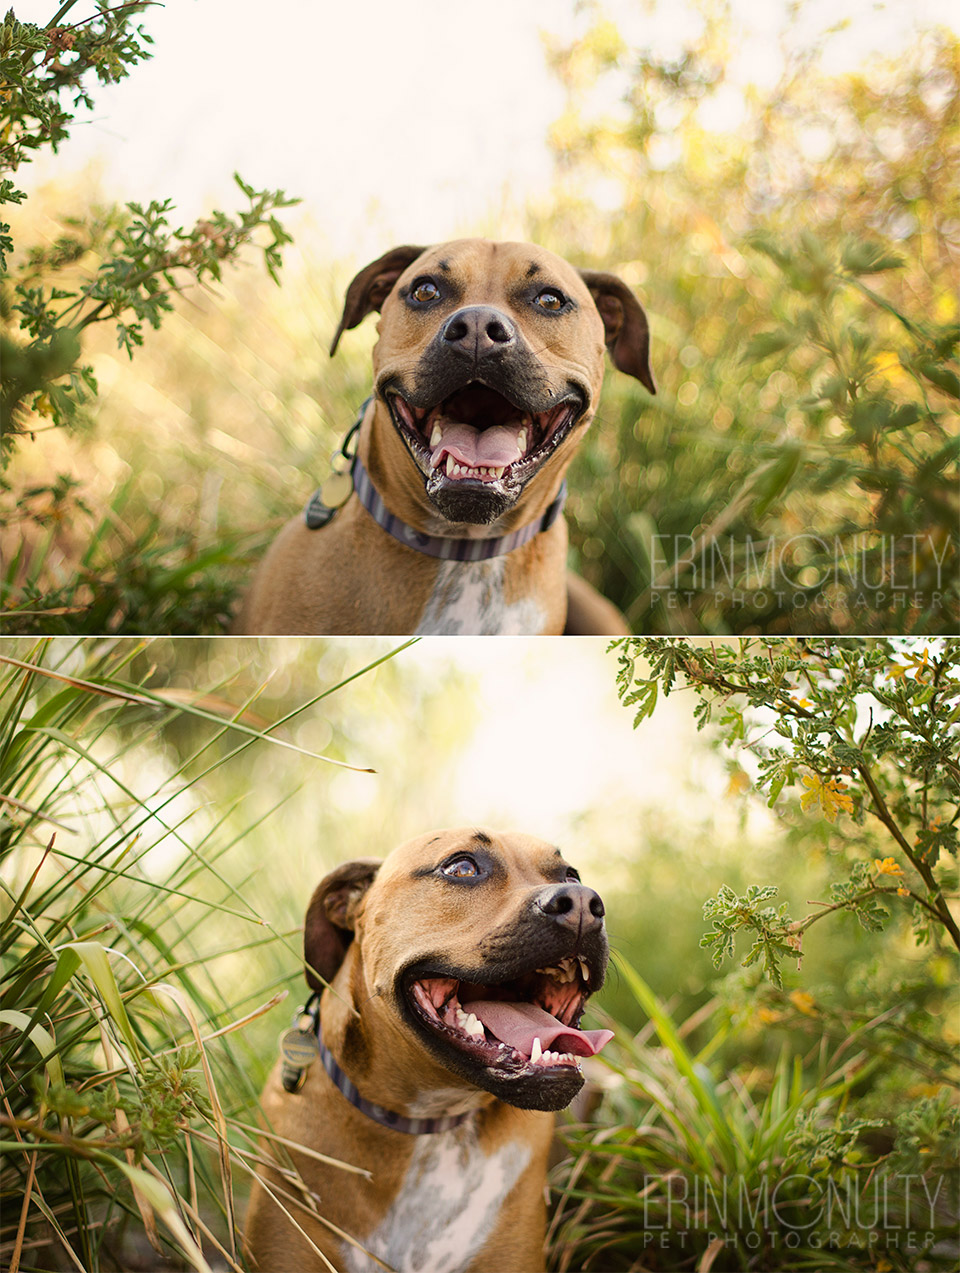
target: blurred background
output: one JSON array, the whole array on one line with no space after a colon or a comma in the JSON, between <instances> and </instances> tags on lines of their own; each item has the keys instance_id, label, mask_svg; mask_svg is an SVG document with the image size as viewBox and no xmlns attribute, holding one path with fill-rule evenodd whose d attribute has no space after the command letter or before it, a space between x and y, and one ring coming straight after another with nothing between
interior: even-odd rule
<instances>
[{"instance_id":1,"label":"blurred background","mask_svg":"<svg viewBox=\"0 0 960 1273\"><path fill-rule=\"evenodd\" d=\"M16 181L26 200L6 205L15 244L0 311L11 348L7 423L3 601L8 632L218 632L264 545L326 475L328 458L367 392L374 320L351 333L332 362L325 353L352 273L393 244L476 234L534 239L585 267L616 270L638 293L651 318L657 398L610 370L600 413L574 466L571 562L626 611L638 632L951 631L956 623L957 428L956 173L957 22L948 0L905 5L869 0L718 0L492 3L477 12L421 0L403 7L368 1L341 8L284 0L270 9L189 0L128 17L154 41L119 83L95 83L107 60L92 56L89 109L81 105L57 151L21 149ZM253 249L275 241L270 221L227 243L208 229L215 210L241 215L234 171L253 187L301 200L273 217L292 237L275 287ZM86 320L74 368L90 367L96 398L79 382L59 395L29 378L47 338L34 327L38 288L47 313ZM167 293L161 262L182 291L156 331L144 285L125 310L112 260L140 261L150 248L157 290ZM31 63L70 112L74 88L49 68L71 66L73 26L42 38ZM19 0L16 18L50 27L56 5ZM124 205L172 202L148 234ZM143 344L117 349L118 326L140 321ZM220 275L191 281L201 242Z\"/></svg>"}]
</instances>

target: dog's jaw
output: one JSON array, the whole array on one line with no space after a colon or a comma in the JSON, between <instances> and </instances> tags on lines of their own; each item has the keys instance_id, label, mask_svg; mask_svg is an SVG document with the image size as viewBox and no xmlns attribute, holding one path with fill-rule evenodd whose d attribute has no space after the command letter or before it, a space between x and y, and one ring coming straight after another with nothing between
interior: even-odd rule
<instances>
[{"instance_id":1,"label":"dog's jaw","mask_svg":"<svg viewBox=\"0 0 960 1273\"><path fill-rule=\"evenodd\" d=\"M606 939L598 938L579 956L563 955L547 966L525 967L523 962L496 970L453 968L432 960L419 961L399 975L395 992L401 1011L434 1057L469 1082L518 1108L554 1111L566 1107L582 1087L581 1059L596 1052L611 1037L608 1031L581 1032L579 1026L589 995L601 985L606 961Z\"/></svg>"},{"instance_id":2,"label":"dog's jaw","mask_svg":"<svg viewBox=\"0 0 960 1273\"><path fill-rule=\"evenodd\" d=\"M438 398L431 391L407 388L394 374L378 379L378 395L387 407L392 424L422 475L426 496L449 524L491 525L519 501L528 485L575 432L589 424L589 389L572 379L553 392L538 384L537 391L505 393L473 379Z\"/></svg>"}]
</instances>

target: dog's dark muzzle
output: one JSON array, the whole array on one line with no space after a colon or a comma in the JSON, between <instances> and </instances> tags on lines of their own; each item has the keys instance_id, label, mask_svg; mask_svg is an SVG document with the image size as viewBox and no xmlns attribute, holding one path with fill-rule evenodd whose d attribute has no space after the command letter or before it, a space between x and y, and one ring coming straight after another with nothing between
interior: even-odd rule
<instances>
[{"instance_id":1,"label":"dog's dark muzzle","mask_svg":"<svg viewBox=\"0 0 960 1273\"><path fill-rule=\"evenodd\" d=\"M448 521L489 525L511 506L588 408L589 387L571 378L556 386L509 316L491 306L467 306L456 311L441 325L422 356L410 381L388 374L377 386L378 394L388 403L394 423L425 478L426 493Z\"/></svg>"},{"instance_id":2,"label":"dog's dark muzzle","mask_svg":"<svg viewBox=\"0 0 960 1273\"><path fill-rule=\"evenodd\" d=\"M478 962L472 967L447 962L440 956L427 957L401 971L397 993L404 1012L431 1050L449 1067L509 1103L525 1108L558 1109L568 1104L581 1085L580 1061L596 1052L612 1037L608 1030L580 1030L580 1021L589 998L602 984L608 956L601 897L584 885L570 881L536 890L516 917L487 935L477 947Z\"/></svg>"}]
</instances>

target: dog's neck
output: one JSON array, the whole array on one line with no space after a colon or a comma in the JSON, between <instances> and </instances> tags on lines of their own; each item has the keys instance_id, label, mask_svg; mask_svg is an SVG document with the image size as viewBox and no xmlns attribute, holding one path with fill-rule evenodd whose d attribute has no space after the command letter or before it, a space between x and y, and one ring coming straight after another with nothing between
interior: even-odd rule
<instances>
[{"instance_id":1,"label":"dog's neck","mask_svg":"<svg viewBox=\"0 0 960 1273\"><path fill-rule=\"evenodd\" d=\"M380 527L404 545L429 556L448 561L473 562L484 561L503 556L526 543L550 527L562 511L566 498L566 484L562 483L557 496L542 515L509 534L491 537L434 535L420 531L402 520L388 509L358 456L354 461L353 478L355 491L364 507Z\"/></svg>"},{"instance_id":2,"label":"dog's neck","mask_svg":"<svg viewBox=\"0 0 960 1273\"><path fill-rule=\"evenodd\" d=\"M466 1121L474 1113L472 1108L454 1112L447 1108L443 1093L432 1093L404 1115L364 1098L324 1042L318 1018L316 1024L317 1041L320 1060L329 1077L347 1100L375 1123L397 1132L414 1135L434 1134L451 1130ZM438 1112L441 1107L445 1112Z\"/></svg>"},{"instance_id":3,"label":"dog's neck","mask_svg":"<svg viewBox=\"0 0 960 1273\"><path fill-rule=\"evenodd\" d=\"M367 990L361 962L354 942L330 990L321 997L318 1030L324 1069L343 1095L369 1118L393 1130L417 1133L444 1130L467 1120L473 1113L494 1103L496 1098L458 1078L425 1054L412 1063L409 1054L410 1035L385 1008L378 995ZM403 1126L407 1123L441 1125L437 1126ZM397 1058L407 1058L407 1064L398 1064Z\"/></svg>"}]
</instances>

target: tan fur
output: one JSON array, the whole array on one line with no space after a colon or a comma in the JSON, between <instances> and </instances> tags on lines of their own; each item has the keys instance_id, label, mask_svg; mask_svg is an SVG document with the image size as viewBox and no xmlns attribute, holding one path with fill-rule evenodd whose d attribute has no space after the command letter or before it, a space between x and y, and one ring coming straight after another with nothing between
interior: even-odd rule
<instances>
[{"instance_id":1,"label":"tan fur","mask_svg":"<svg viewBox=\"0 0 960 1273\"><path fill-rule=\"evenodd\" d=\"M635 369L635 348L624 352L628 322L603 288L616 285L640 316L631 320L646 342L646 321L638 304L611 275L582 275L562 259L534 245L473 239L428 248L393 281L382 305L373 362L375 388L394 376L410 378L446 311L436 318L411 313L396 289L446 261L464 290L456 305L491 304L508 314L537 355L539 375L557 390L574 374L589 391L589 407L573 430L530 481L517 502L494 523L482 527L447 522L425 494L424 481L379 396L367 411L359 437L359 455L389 510L420 532L450 536L501 536L535 520L549 507L596 409L603 378L605 343L618 365L652 385L644 343L641 370ZM325 528L308 531L300 515L292 519L273 543L245 599L234 631L255 634L403 634L416 632L441 571L441 563L397 542L373 521L354 495ZM506 605L530 597L537 616L531 634L563 633L568 600L565 573L566 534L561 517L548 532L505 557L501 586ZM560 287L577 302L576 310L559 321L543 317L516 297L533 263L541 266L543 280ZM617 635L628 631L621 614L583 581L576 584L576 632ZM359 317L348 318L351 292L342 326L354 326Z\"/></svg>"},{"instance_id":2,"label":"tan fur","mask_svg":"<svg viewBox=\"0 0 960 1273\"><path fill-rule=\"evenodd\" d=\"M408 1027L392 999L397 971L440 950L469 967L486 935L504 930L536 890L557 875L558 851L533 837L483 830L502 869L500 880L485 886L481 905L473 889L443 888L414 872L472 844L477 827L423 835L389 854L369 888L342 891L339 917L348 946L320 1005L324 1041L365 1098L406 1116L438 1116L444 1112L476 1111L462 1132L475 1145L470 1171L480 1162L520 1161L525 1165L484 1232L483 1244L470 1262L455 1266L462 1273L542 1273L545 1214L543 1195L554 1117L551 1113L513 1108L440 1064ZM441 1142L460 1135L460 1130L425 1136L408 1135L382 1127L350 1104L334 1085L319 1062L312 1063L299 1093L284 1092L276 1069L262 1097L267 1124L283 1137L371 1172L370 1181L294 1152L292 1159L324 1220L283 1198L299 1224L337 1270L373 1270L378 1266L335 1235L328 1224L345 1231L361 1243L390 1228L391 1214L415 1156L443 1152ZM245 1235L255 1268L267 1273L306 1273L326 1267L259 1182L252 1193ZM455 1170L437 1178L437 1188L454 1198L460 1185ZM447 1206L472 1205L470 1197L446 1205L439 1193L431 1210L442 1224ZM266 1184L296 1197L296 1186L269 1171ZM400 1260L400 1270L415 1267Z\"/></svg>"}]
</instances>

